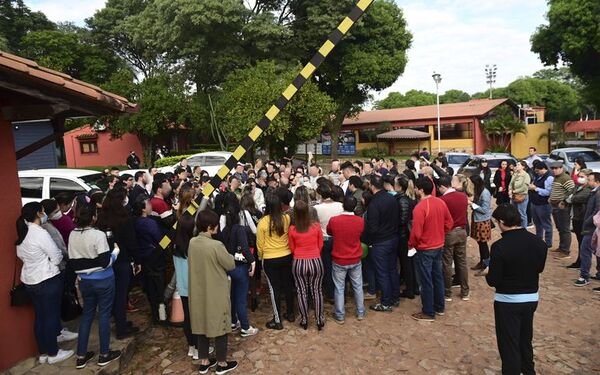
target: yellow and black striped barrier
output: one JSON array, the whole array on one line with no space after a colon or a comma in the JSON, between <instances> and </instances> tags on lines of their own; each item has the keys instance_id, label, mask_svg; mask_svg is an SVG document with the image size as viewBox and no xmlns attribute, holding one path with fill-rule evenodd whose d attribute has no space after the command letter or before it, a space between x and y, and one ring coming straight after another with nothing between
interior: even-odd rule
<instances>
[{"instance_id":1,"label":"yellow and black striped barrier","mask_svg":"<svg viewBox=\"0 0 600 375\"><path fill-rule=\"evenodd\" d=\"M202 195L197 198L187 210L187 213L194 215L198 208L203 197L209 197L220 185L223 180L237 164L240 160L251 147L262 133L267 130L273 120L288 103L321 64L333 49L363 14L374 0L359 0L348 15L329 36L312 58L303 68L292 82L284 91L281 96L277 99L259 122L251 131L240 143L231 156L212 178L202 190ZM164 236L160 242L160 246L165 249L169 246L174 235L173 232ZM177 228L175 223L173 229Z\"/></svg>"}]
</instances>

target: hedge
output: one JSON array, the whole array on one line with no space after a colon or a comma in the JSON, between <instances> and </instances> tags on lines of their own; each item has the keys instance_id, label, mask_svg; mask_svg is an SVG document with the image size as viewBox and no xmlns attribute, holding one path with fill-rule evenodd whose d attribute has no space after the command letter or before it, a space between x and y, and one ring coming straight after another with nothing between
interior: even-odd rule
<instances>
[{"instance_id":1,"label":"hedge","mask_svg":"<svg viewBox=\"0 0 600 375\"><path fill-rule=\"evenodd\" d=\"M161 159L155 161L154 166L158 168L162 167L175 165L177 163L183 158L186 158L194 154L184 154L186 155L181 155L165 157Z\"/></svg>"},{"instance_id":2,"label":"hedge","mask_svg":"<svg viewBox=\"0 0 600 375\"><path fill-rule=\"evenodd\" d=\"M361 156L364 157L371 159L376 157L379 158L383 158L386 156L387 152L386 150L379 148L374 147L376 148L370 148L364 149L360 151Z\"/></svg>"}]
</instances>

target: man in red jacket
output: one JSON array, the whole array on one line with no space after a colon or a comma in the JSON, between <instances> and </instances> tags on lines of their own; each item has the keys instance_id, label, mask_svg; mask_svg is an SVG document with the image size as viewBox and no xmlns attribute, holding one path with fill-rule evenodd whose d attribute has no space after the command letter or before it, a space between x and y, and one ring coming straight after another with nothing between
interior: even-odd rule
<instances>
[{"instance_id":1,"label":"man in red jacket","mask_svg":"<svg viewBox=\"0 0 600 375\"><path fill-rule=\"evenodd\" d=\"M362 217L354 215L357 202L353 196L349 196L344 199L343 207L345 212L337 216L331 218L327 226L327 233L334 238L332 253L332 272L334 287L334 302L335 308L334 319L338 324L343 324L345 319L344 300L344 294L346 275L348 274L352 284L357 310L357 320L363 320L365 313L362 284L362 275L361 258L363 253L360 238L364 228L364 221Z\"/></svg>"},{"instance_id":2,"label":"man in red jacket","mask_svg":"<svg viewBox=\"0 0 600 375\"><path fill-rule=\"evenodd\" d=\"M445 304L444 297L444 283L442 269L442 256L446 233L453 228L453 219L444 201L431 195L434 188L433 182L428 177L420 177L416 183L416 191L420 199L413 211L413 222L409 239L409 247L416 250L416 266L421 282L421 291L422 311L411 316L416 320L427 321L435 321L435 315L444 315Z\"/></svg>"}]
</instances>

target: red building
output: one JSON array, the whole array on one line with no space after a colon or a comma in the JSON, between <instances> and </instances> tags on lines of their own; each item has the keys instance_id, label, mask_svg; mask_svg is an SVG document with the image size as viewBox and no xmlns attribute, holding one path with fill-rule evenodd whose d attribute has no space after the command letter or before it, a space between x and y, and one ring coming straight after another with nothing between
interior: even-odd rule
<instances>
[{"instance_id":1,"label":"red building","mask_svg":"<svg viewBox=\"0 0 600 375\"><path fill-rule=\"evenodd\" d=\"M143 163L143 151L142 146L138 138L135 134L128 133L124 134L120 137L113 136L109 130L105 128L101 130L88 124L65 133L63 138L64 142L66 160L68 168L80 168L100 166L108 166L125 165L126 159L131 151L134 150Z\"/></svg>"},{"instance_id":2,"label":"red building","mask_svg":"<svg viewBox=\"0 0 600 375\"><path fill-rule=\"evenodd\" d=\"M49 144L63 136L65 118L77 117L114 115L119 113L136 111L136 106L121 97L103 90L96 86L75 79L65 74L39 66L33 61L0 51L0 180L2 184L3 192L0 196L0 207L2 207L2 219L0 223L0 236L3 240L0 244L0 291L3 295L0 299L0 372L37 353L33 329L33 311L31 306L10 307L9 291L13 284L13 271L20 271L21 264L16 257L16 249L14 243L16 239L15 223L20 214L21 206L21 198L17 167L17 160ZM34 120L49 119L52 125L53 133L15 151L12 122Z\"/></svg>"}]
</instances>

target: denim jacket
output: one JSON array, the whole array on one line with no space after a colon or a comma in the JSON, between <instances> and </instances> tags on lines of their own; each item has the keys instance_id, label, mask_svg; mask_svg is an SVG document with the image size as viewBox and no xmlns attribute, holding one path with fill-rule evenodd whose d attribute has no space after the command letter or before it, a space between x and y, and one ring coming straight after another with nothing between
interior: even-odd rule
<instances>
[{"instance_id":1,"label":"denim jacket","mask_svg":"<svg viewBox=\"0 0 600 375\"><path fill-rule=\"evenodd\" d=\"M491 220L492 213L491 208L491 194L487 189L483 189L478 202L473 202L479 206L475 209L473 209L473 221L477 222L481 222Z\"/></svg>"}]
</instances>

